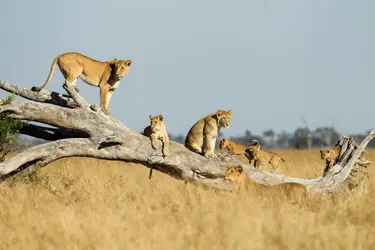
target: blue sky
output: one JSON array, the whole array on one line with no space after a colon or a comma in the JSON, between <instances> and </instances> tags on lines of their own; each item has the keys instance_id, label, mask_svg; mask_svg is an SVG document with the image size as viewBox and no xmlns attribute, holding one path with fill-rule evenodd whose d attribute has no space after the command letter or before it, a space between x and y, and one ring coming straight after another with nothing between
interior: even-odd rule
<instances>
[{"instance_id":1,"label":"blue sky","mask_svg":"<svg viewBox=\"0 0 375 250\"><path fill-rule=\"evenodd\" d=\"M0 79L26 87L43 84L48 74L51 62L58 54L70 51L79 52L98 60L106 61L114 58L134 60L131 71L121 82L120 88L115 92L109 107L113 115L132 129L140 131L149 123L148 114L163 114L170 133L186 133L196 120L218 109L233 109L232 126L221 131L227 136L242 134L247 128L255 134L271 128L278 132L283 130L292 132L297 126L303 126L301 115L305 117L310 127L334 125L342 134L362 132L375 127L375 101L373 97L375 89L375 30L372 26L375 22L375 0L354 0L267 0L268 11L263 0L192 0L188 1L166 0L114 0L102 1L92 0L38 1L14 0L1 3L0 28ZM80 81L78 86L88 102L99 104L99 90ZM46 89L62 92L63 78L58 68ZM7 94L0 91L0 97Z\"/></svg>"}]
</instances>

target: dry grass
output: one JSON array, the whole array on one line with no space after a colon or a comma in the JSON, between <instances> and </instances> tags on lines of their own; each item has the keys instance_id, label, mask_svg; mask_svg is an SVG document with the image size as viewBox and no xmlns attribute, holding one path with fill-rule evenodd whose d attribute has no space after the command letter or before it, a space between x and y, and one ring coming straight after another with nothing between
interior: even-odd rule
<instances>
[{"instance_id":1,"label":"dry grass","mask_svg":"<svg viewBox=\"0 0 375 250\"><path fill-rule=\"evenodd\" d=\"M15 185L1 184L0 191L0 248L5 249L333 249L375 249L375 220L373 192L372 184L375 171L370 170L369 192L363 197L345 195L332 198L314 198L311 202L301 205L292 205L289 201L270 197L257 198L253 197L240 198L234 194L216 191L178 181L156 171L152 180L148 180L148 169L139 165L86 158L70 158L56 161L32 176L29 180ZM277 152L287 160L287 164L280 168L280 172L299 177L316 177L323 172L323 164L317 151L298 151L286 150ZM369 151L368 159L375 161L375 151Z\"/></svg>"}]
</instances>

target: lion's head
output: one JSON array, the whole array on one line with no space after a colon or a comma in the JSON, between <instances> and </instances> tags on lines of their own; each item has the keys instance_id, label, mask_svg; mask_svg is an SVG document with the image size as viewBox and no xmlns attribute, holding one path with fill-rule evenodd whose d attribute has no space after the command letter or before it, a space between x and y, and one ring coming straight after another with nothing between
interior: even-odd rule
<instances>
[{"instance_id":1,"label":"lion's head","mask_svg":"<svg viewBox=\"0 0 375 250\"><path fill-rule=\"evenodd\" d=\"M249 146L245 151L245 155L249 157L256 157L259 151L260 151L260 147L256 146Z\"/></svg>"},{"instance_id":2,"label":"lion's head","mask_svg":"<svg viewBox=\"0 0 375 250\"><path fill-rule=\"evenodd\" d=\"M132 64L132 61L130 60L118 60L116 57L115 59L109 62L111 66L115 76L119 79L120 79L126 75L127 75Z\"/></svg>"},{"instance_id":3,"label":"lion's head","mask_svg":"<svg viewBox=\"0 0 375 250\"><path fill-rule=\"evenodd\" d=\"M319 149L322 161L323 160L325 159L329 161L331 160L330 157L331 157L330 154L330 150L328 149Z\"/></svg>"},{"instance_id":4,"label":"lion's head","mask_svg":"<svg viewBox=\"0 0 375 250\"><path fill-rule=\"evenodd\" d=\"M220 149L224 149L227 145L229 141L225 139L221 139L223 140L220 140L220 144L219 145Z\"/></svg>"},{"instance_id":5,"label":"lion's head","mask_svg":"<svg viewBox=\"0 0 375 250\"><path fill-rule=\"evenodd\" d=\"M232 182L236 182L243 172L243 170L242 166L234 166L236 167L227 166L226 173L225 171L224 179Z\"/></svg>"},{"instance_id":6,"label":"lion's head","mask_svg":"<svg viewBox=\"0 0 375 250\"><path fill-rule=\"evenodd\" d=\"M218 121L218 125L221 127L228 128L230 126L230 122L232 113L232 110L226 111L222 110L218 110L215 112L215 116L216 116Z\"/></svg>"},{"instance_id":7,"label":"lion's head","mask_svg":"<svg viewBox=\"0 0 375 250\"><path fill-rule=\"evenodd\" d=\"M151 131L154 132L155 132L159 131L162 126L163 120L163 116L161 115L156 116L150 115L149 116L151 125L150 128L151 126Z\"/></svg>"}]
</instances>

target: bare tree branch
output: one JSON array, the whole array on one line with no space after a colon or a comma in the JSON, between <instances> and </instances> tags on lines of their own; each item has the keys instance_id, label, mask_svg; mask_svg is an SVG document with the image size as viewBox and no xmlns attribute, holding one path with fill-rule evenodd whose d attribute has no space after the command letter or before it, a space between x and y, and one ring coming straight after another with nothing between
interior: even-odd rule
<instances>
[{"instance_id":1,"label":"bare tree branch","mask_svg":"<svg viewBox=\"0 0 375 250\"><path fill-rule=\"evenodd\" d=\"M151 146L149 138L137 132L133 131L117 120L100 112L93 111L83 98L73 89L67 86L67 91L71 94L78 105L74 108L61 107L45 103L27 102L29 103L14 102L0 107L0 113L4 113L9 117L52 125L57 128L48 128L35 125L21 131L22 132L39 138L55 140L55 141L32 147L1 163L0 164L0 174L3 180L19 169L30 172L59 158L73 156L87 156L105 159L112 159L142 163L146 166L163 172L173 177L199 183L214 185L224 189L228 187L223 177L227 165L239 165L243 167L251 179L258 183L266 185L274 185L289 182L294 182L304 184L310 192L329 193L337 189L346 179L368 142L375 137L374 131L358 146L352 138L342 137L339 142L342 147L338 164L323 176L315 179L306 179L290 177L264 171L238 161L234 156L224 155L211 159L192 152L183 145L170 141L170 154L164 158L160 149L154 150ZM21 89L16 86L17 91L20 96ZM35 101L41 101L38 96Z\"/></svg>"},{"instance_id":2,"label":"bare tree branch","mask_svg":"<svg viewBox=\"0 0 375 250\"><path fill-rule=\"evenodd\" d=\"M30 100L43 103L48 103L71 108L77 107L77 105L73 99L66 95L54 92L50 92L44 89L39 92L34 92L27 88L25 88L5 82L0 80L0 88L4 90Z\"/></svg>"}]
</instances>

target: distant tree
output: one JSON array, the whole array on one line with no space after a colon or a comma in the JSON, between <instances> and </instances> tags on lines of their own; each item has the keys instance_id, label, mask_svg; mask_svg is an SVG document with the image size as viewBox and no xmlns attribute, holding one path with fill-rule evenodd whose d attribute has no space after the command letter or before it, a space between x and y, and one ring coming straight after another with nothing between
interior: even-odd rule
<instances>
[{"instance_id":1,"label":"distant tree","mask_svg":"<svg viewBox=\"0 0 375 250\"><path fill-rule=\"evenodd\" d=\"M293 138L293 135L289 133L285 132L287 131L283 131L278 135L278 139L277 141L278 147L283 148L290 148L291 146L291 144L290 143Z\"/></svg>"},{"instance_id":2,"label":"distant tree","mask_svg":"<svg viewBox=\"0 0 375 250\"><path fill-rule=\"evenodd\" d=\"M318 127L314 132L314 137L316 137L321 140L323 145L326 146L332 146L339 140L340 134L332 127Z\"/></svg>"},{"instance_id":3,"label":"distant tree","mask_svg":"<svg viewBox=\"0 0 375 250\"><path fill-rule=\"evenodd\" d=\"M300 128L300 127L295 130L294 135L293 142L294 140L294 147L299 149L303 149L308 148L306 149L311 149L312 145L313 136L311 131L306 127L304 128Z\"/></svg>"},{"instance_id":4,"label":"distant tree","mask_svg":"<svg viewBox=\"0 0 375 250\"><path fill-rule=\"evenodd\" d=\"M21 121L17 119L8 118L6 112L0 114L0 162L3 162L8 154L19 149L23 146L19 138L19 130L26 124ZM0 101L1 106L9 104L16 98L12 95L3 100Z\"/></svg>"},{"instance_id":5,"label":"distant tree","mask_svg":"<svg viewBox=\"0 0 375 250\"><path fill-rule=\"evenodd\" d=\"M275 136L275 132L271 129L269 129L263 132L263 136L267 137L271 137Z\"/></svg>"},{"instance_id":6,"label":"distant tree","mask_svg":"<svg viewBox=\"0 0 375 250\"><path fill-rule=\"evenodd\" d=\"M244 137L248 139L252 138L252 135L250 131L248 130L246 130L245 133Z\"/></svg>"}]
</instances>

